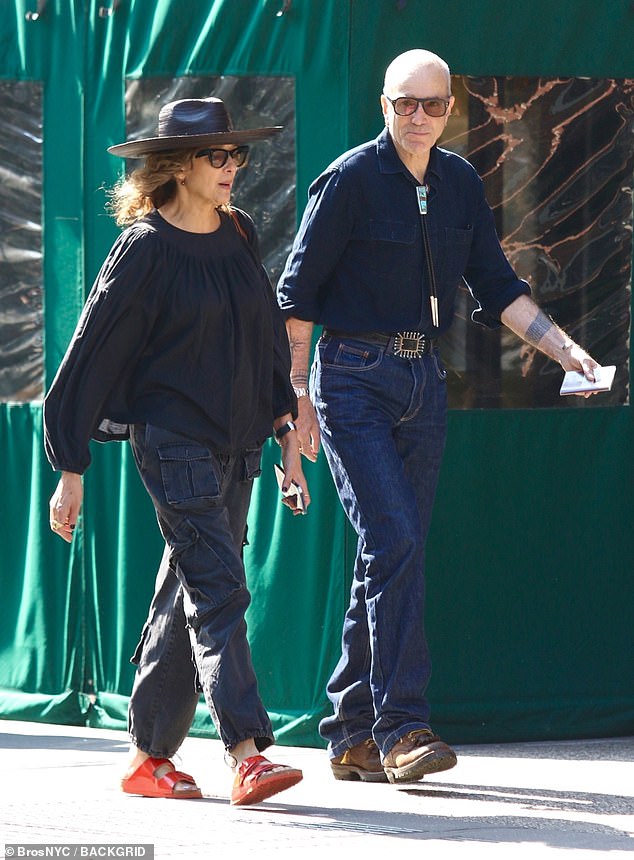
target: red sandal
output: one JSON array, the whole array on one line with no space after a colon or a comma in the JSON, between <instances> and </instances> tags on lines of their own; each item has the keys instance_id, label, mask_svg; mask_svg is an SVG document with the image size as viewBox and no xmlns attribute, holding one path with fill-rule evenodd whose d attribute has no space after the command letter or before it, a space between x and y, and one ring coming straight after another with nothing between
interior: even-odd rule
<instances>
[{"instance_id":1,"label":"red sandal","mask_svg":"<svg viewBox=\"0 0 634 860\"><path fill-rule=\"evenodd\" d=\"M286 765L274 764L261 755L245 758L237 770L231 796L231 805L249 805L258 803L267 798L296 784L302 780L303 774L301 770Z\"/></svg>"},{"instance_id":2,"label":"red sandal","mask_svg":"<svg viewBox=\"0 0 634 860\"><path fill-rule=\"evenodd\" d=\"M191 776L176 770L170 759L149 757L131 774L121 781L121 787L124 792L147 797L159 797L181 799L202 798L202 793ZM156 776L156 772L167 763L171 769L159 777ZM174 789L177 783L187 783L191 785L191 789Z\"/></svg>"}]
</instances>

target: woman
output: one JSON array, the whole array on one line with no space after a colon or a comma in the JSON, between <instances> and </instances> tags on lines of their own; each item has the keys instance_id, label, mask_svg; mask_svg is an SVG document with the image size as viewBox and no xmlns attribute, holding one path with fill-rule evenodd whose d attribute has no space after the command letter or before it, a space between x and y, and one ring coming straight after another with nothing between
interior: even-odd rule
<instances>
[{"instance_id":1,"label":"woman","mask_svg":"<svg viewBox=\"0 0 634 860\"><path fill-rule=\"evenodd\" d=\"M243 618L249 601L242 558L252 481L259 473L262 443L273 432L281 445L286 491L294 483L306 506L310 501L302 470L295 426L296 400L289 379L290 358L286 333L269 282L259 259L254 228L248 215L229 206L235 172L246 163L249 142L273 136L280 128L234 131L222 100L212 98L175 101L160 109L157 137L115 145L108 150L118 156L145 158L145 164L116 186L111 206L119 224L128 226L115 242L93 286L72 341L44 403L46 455L61 477L50 503L50 528L70 543L82 502L82 475L90 463L89 439L129 438L136 464L153 502L166 545L149 614L133 660L137 668L129 709L131 758L121 786L126 793L175 798L202 797L193 778L176 770L170 760L186 737L202 690L235 776L230 800L234 805L256 803L302 780L301 770L271 763L259 754L274 741L270 722L259 697ZM297 496L286 496L283 501L298 514Z\"/></svg>"}]
</instances>

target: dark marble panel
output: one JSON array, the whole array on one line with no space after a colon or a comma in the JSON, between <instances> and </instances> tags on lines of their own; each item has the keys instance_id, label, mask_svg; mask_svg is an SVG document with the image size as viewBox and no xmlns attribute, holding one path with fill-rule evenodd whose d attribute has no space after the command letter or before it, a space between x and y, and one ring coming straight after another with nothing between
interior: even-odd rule
<instances>
[{"instance_id":1,"label":"dark marble panel","mask_svg":"<svg viewBox=\"0 0 634 860\"><path fill-rule=\"evenodd\" d=\"M42 398L44 385L42 295L42 87L39 82L0 80L0 397L0 401L30 401Z\"/></svg>"},{"instance_id":2,"label":"dark marble panel","mask_svg":"<svg viewBox=\"0 0 634 860\"><path fill-rule=\"evenodd\" d=\"M508 407L590 407L625 404L629 399L629 349L632 255L632 187L634 160L634 80L561 78L455 77L452 82L457 106L440 145L466 156L482 176L504 249L520 277L529 281L538 304L601 363L618 365L613 391L588 399L559 396L562 369L504 329L491 333L467 322L473 302L466 289L459 299L459 317L443 346L443 354L450 367L450 400L453 408Z\"/></svg>"},{"instance_id":3,"label":"dark marble panel","mask_svg":"<svg viewBox=\"0 0 634 860\"><path fill-rule=\"evenodd\" d=\"M237 174L232 197L233 203L251 214L257 226L263 262L274 284L278 279L292 244L296 222L295 194L295 82L293 78L258 76L221 76L213 77L145 78L128 81L126 91L127 137L141 138L155 135L158 113L162 105L176 99L218 97L224 100L229 110L234 128L255 128L281 125L285 130L272 139L255 143L251 147L248 165ZM130 160L128 169L136 165Z\"/></svg>"}]
</instances>

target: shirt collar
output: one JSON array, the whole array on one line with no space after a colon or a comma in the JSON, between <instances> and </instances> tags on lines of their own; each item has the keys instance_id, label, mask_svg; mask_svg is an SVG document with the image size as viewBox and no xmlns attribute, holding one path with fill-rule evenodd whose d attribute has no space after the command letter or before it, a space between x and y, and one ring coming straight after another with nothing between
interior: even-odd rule
<instances>
[{"instance_id":1,"label":"shirt collar","mask_svg":"<svg viewBox=\"0 0 634 860\"><path fill-rule=\"evenodd\" d=\"M404 172L408 177L412 175L401 160L387 128L384 128L376 140L377 153L379 164L380 173L393 173ZM430 152L430 158L426 176L428 183L430 178L430 174L433 174L437 179L442 180L442 164L441 166L437 145L434 145Z\"/></svg>"}]
</instances>

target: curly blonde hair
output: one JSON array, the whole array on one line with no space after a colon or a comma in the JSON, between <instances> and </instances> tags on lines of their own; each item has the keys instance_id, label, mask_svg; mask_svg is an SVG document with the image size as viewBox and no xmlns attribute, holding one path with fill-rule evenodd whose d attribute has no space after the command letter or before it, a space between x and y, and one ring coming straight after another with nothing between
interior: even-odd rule
<instances>
[{"instance_id":1,"label":"curly blonde hair","mask_svg":"<svg viewBox=\"0 0 634 860\"><path fill-rule=\"evenodd\" d=\"M106 207L119 226L127 226L141 219L151 211L164 205L176 195L176 175L191 163L196 150L187 149L175 151L152 153L147 155L143 166L132 171L129 176L124 176L109 192L110 199Z\"/></svg>"}]
</instances>

